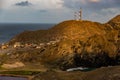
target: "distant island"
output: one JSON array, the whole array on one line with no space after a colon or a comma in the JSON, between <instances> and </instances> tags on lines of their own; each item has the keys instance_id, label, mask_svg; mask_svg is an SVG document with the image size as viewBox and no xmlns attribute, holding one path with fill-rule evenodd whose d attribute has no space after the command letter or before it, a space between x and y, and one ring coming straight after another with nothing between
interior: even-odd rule
<instances>
[{"instance_id":1,"label":"distant island","mask_svg":"<svg viewBox=\"0 0 120 80\"><path fill-rule=\"evenodd\" d=\"M24 32L19 34L14 37L8 42L2 45L1 44L0 65L2 71L10 70L15 71L13 70L21 71L19 70L32 71L37 71L40 73L35 73L34 78L31 80L46 79L45 77L40 77L40 75L44 76L41 72L42 72L51 78L47 80L53 80L53 78L49 75L55 75L55 80L57 79L60 80L99 80L103 79L104 76L106 76L104 80L119 80L120 78L120 70L119 72L120 66L120 19L120 15L118 15L106 23L102 24L102 23L95 22L84 20L72 20L64 21L58 24L47 30L27 31ZM80 70L90 68L88 69L93 69L92 71L88 71L88 73L74 72L70 74L71 73L66 73L67 70L71 68L77 68L81 66ZM74 75L73 79L68 78L72 75ZM96 75L96 77L90 77L90 75ZM113 74L108 73L110 69ZM107 74L103 74L105 69ZM69 74L63 76L62 74ZM37 76L35 75L38 74ZM108 76L110 75L111 77ZM98 79L97 78L99 75ZM66 77L64 78L61 77Z\"/></svg>"}]
</instances>

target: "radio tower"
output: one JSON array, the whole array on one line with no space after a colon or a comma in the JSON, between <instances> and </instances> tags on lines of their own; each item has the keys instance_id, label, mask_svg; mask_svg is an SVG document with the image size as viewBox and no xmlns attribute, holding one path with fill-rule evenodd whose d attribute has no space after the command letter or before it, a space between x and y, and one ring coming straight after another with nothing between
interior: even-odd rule
<instances>
[{"instance_id":1,"label":"radio tower","mask_svg":"<svg viewBox=\"0 0 120 80\"><path fill-rule=\"evenodd\" d=\"M82 8L80 8L80 10L76 12L74 12L74 19L78 21L82 21Z\"/></svg>"},{"instance_id":2,"label":"radio tower","mask_svg":"<svg viewBox=\"0 0 120 80\"><path fill-rule=\"evenodd\" d=\"M82 8L80 8L79 15L79 20L82 20Z\"/></svg>"},{"instance_id":3,"label":"radio tower","mask_svg":"<svg viewBox=\"0 0 120 80\"><path fill-rule=\"evenodd\" d=\"M77 20L77 12L74 12L74 19Z\"/></svg>"}]
</instances>

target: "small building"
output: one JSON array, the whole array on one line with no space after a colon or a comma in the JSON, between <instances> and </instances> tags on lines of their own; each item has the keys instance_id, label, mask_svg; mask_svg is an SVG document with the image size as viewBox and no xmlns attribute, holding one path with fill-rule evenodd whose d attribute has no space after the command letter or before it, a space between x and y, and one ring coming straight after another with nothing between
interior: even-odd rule
<instances>
[{"instance_id":1,"label":"small building","mask_svg":"<svg viewBox=\"0 0 120 80\"><path fill-rule=\"evenodd\" d=\"M52 44L49 42L45 44L50 45Z\"/></svg>"},{"instance_id":2,"label":"small building","mask_svg":"<svg viewBox=\"0 0 120 80\"><path fill-rule=\"evenodd\" d=\"M21 43L19 42L15 42L15 44L13 46L14 48L21 47Z\"/></svg>"},{"instance_id":3,"label":"small building","mask_svg":"<svg viewBox=\"0 0 120 80\"><path fill-rule=\"evenodd\" d=\"M45 43L40 43L40 46L45 46Z\"/></svg>"},{"instance_id":4,"label":"small building","mask_svg":"<svg viewBox=\"0 0 120 80\"><path fill-rule=\"evenodd\" d=\"M51 44L56 44L58 42L56 41L51 41Z\"/></svg>"},{"instance_id":5,"label":"small building","mask_svg":"<svg viewBox=\"0 0 120 80\"><path fill-rule=\"evenodd\" d=\"M10 46L8 44L4 44L4 43L0 45L1 47L1 49L6 49Z\"/></svg>"},{"instance_id":6,"label":"small building","mask_svg":"<svg viewBox=\"0 0 120 80\"><path fill-rule=\"evenodd\" d=\"M6 49L9 48L5 45L2 45L1 48L2 49Z\"/></svg>"},{"instance_id":7,"label":"small building","mask_svg":"<svg viewBox=\"0 0 120 80\"><path fill-rule=\"evenodd\" d=\"M42 47L38 46L37 45L36 49L40 49Z\"/></svg>"}]
</instances>

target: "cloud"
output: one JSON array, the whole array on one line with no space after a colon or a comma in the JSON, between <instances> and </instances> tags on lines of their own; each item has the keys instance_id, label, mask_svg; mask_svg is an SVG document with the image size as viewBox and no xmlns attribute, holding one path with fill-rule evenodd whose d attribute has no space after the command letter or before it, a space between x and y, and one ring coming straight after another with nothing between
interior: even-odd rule
<instances>
[{"instance_id":1,"label":"cloud","mask_svg":"<svg viewBox=\"0 0 120 80\"><path fill-rule=\"evenodd\" d=\"M41 10L46 9L50 9L48 10L53 9L59 9L63 7L63 0L31 0L29 1L33 4L33 8L36 9L43 9Z\"/></svg>"},{"instance_id":2,"label":"cloud","mask_svg":"<svg viewBox=\"0 0 120 80\"><path fill-rule=\"evenodd\" d=\"M49 12L47 10L40 10L41 13Z\"/></svg>"},{"instance_id":3,"label":"cloud","mask_svg":"<svg viewBox=\"0 0 120 80\"><path fill-rule=\"evenodd\" d=\"M118 14L120 13L120 0L26 0L0 0L0 13L1 11L3 15L0 15L0 17L2 16L1 20L0 21L18 21L18 22L23 21L30 21L30 20L34 22L44 22L49 21L47 22L55 21L53 22L59 21L57 22L68 19L73 19L74 13L74 11L78 11L82 6L83 12L83 19L86 19L96 21L100 21L104 22L105 21L109 19L107 18L113 17ZM23 6L25 7L22 7Z\"/></svg>"},{"instance_id":4,"label":"cloud","mask_svg":"<svg viewBox=\"0 0 120 80\"><path fill-rule=\"evenodd\" d=\"M96 21L100 22L98 21L104 22L108 20L112 17L116 16L116 15L120 14L120 0L64 0L64 5L63 3L64 7L65 7L71 10L77 11L76 10L78 11L80 8L81 6L83 9L83 19L87 19L95 21Z\"/></svg>"},{"instance_id":5,"label":"cloud","mask_svg":"<svg viewBox=\"0 0 120 80\"><path fill-rule=\"evenodd\" d=\"M18 2L18 0L0 0L1 1L4 1L4 7L7 7L9 9L14 7L10 5L14 5L15 4L17 6L30 6L31 4L31 7L29 8L41 10L48 9L58 9L62 8L75 9L79 9L81 7L86 9L95 10L100 10L104 8L119 7L120 7L120 0L28 0L30 1L21 0L21 2ZM1 5L1 2L0 3Z\"/></svg>"},{"instance_id":6,"label":"cloud","mask_svg":"<svg viewBox=\"0 0 120 80\"><path fill-rule=\"evenodd\" d=\"M98 10L96 9L100 10L104 8L118 7L116 8L120 7L119 3L120 5L120 0L64 0L64 6L68 8L72 8L75 9L75 8L79 9L81 7L89 9L91 9Z\"/></svg>"},{"instance_id":7,"label":"cloud","mask_svg":"<svg viewBox=\"0 0 120 80\"><path fill-rule=\"evenodd\" d=\"M23 2L19 2L14 5L18 6L28 6L32 5L30 2L26 1L21 1Z\"/></svg>"},{"instance_id":8,"label":"cloud","mask_svg":"<svg viewBox=\"0 0 120 80\"><path fill-rule=\"evenodd\" d=\"M92 2L96 2L94 3L101 1L99 0L90 0Z\"/></svg>"},{"instance_id":9,"label":"cloud","mask_svg":"<svg viewBox=\"0 0 120 80\"><path fill-rule=\"evenodd\" d=\"M17 10L21 8L23 9L28 8L36 10L44 10L44 9L48 10L55 9L59 9L63 8L63 6L64 0L0 0L0 4L2 4L3 1L3 6L2 7L5 11L6 9L9 10L14 10L12 9L16 10L15 9ZM20 7L15 7L17 6L22 6Z\"/></svg>"},{"instance_id":10,"label":"cloud","mask_svg":"<svg viewBox=\"0 0 120 80\"><path fill-rule=\"evenodd\" d=\"M0 0L0 8L2 8L3 4L3 0Z\"/></svg>"}]
</instances>

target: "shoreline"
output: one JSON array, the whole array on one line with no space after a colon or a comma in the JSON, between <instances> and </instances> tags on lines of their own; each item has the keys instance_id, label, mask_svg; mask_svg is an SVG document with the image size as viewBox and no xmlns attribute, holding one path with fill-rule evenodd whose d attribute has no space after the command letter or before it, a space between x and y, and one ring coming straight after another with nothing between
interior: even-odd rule
<instances>
[{"instance_id":1,"label":"shoreline","mask_svg":"<svg viewBox=\"0 0 120 80\"><path fill-rule=\"evenodd\" d=\"M7 74L3 73L2 75L0 72L0 76L7 77L12 77L21 78L25 78L27 80L31 80L35 77L34 76L30 75L23 75L11 74ZM9 71L7 72L12 72L10 71ZM2 72L4 72L3 70Z\"/></svg>"},{"instance_id":2,"label":"shoreline","mask_svg":"<svg viewBox=\"0 0 120 80\"><path fill-rule=\"evenodd\" d=\"M15 75L11 74L0 74L0 78L1 76L6 77L12 77L21 78L25 78L27 80L33 80L31 79L35 76L29 76L17 75L13 74Z\"/></svg>"},{"instance_id":3,"label":"shoreline","mask_svg":"<svg viewBox=\"0 0 120 80\"><path fill-rule=\"evenodd\" d=\"M74 75L73 79L72 80L75 79L73 80L77 80L81 78L81 79L92 80L98 80L97 78L99 77L96 76L100 76L99 78L100 78L99 80L101 80L102 78L106 78L105 80L116 78L118 79L115 80L119 80L118 77L119 79L120 75L119 77L120 71L119 72L120 66L110 66L108 67L103 67L90 71L85 72L81 71L69 71L71 72L65 71L59 71L61 72L57 71L52 71L40 72L40 71L37 73L36 74L35 73L37 71L32 71L32 73L34 73L34 74L30 75L28 72L25 76L24 72L27 72L25 71L18 71L18 74L19 75L15 74L17 71L13 71L15 70L11 71L7 70L1 71L0 72L3 72L2 74L0 73L0 76L11 77L26 78L28 80L41 80L43 79L48 80L46 76L50 77L49 78L49 80L60 79L62 79L62 77L66 78L62 80L71 80L70 75L71 76ZM9 74L12 72L16 72L13 74ZM93 77L89 75L97 75ZM5 75L5 72L9 72L7 73ZM22 72L23 74L19 74ZM103 73L102 75L100 74ZM27 71L29 72L31 71ZM104 77L105 76L107 77Z\"/></svg>"}]
</instances>

